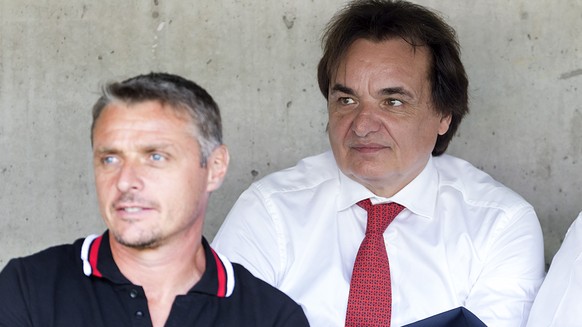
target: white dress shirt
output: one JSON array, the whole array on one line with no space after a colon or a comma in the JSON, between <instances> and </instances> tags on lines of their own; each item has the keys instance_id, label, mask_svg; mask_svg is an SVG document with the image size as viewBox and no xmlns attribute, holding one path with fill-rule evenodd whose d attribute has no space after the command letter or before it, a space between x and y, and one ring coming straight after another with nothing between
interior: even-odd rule
<instances>
[{"instance_id":1,"label":"white dress shirt","mask_svg":"<svg viewBox=\"0 0 582 327\"><path fill-rule=\"evenodd\" d=\"M534 302L527 327L546 327L550 326L563 327L582 326L582 211L578 217L570 227L563 243L553 259L547 276L541 287L539 292Z\"/></svg>"},{"instance_id":2,"label":"white dress shirt","mask_svg":"<svg viewBox=\"0 0 582 327\"><path fill-rule=\"evenodd\" d=\"M532 303L544 276L543 240L540 226L533 208L521 197L465 161L447 155L431 158L422 173L390 199L377 197L363 186L341 174L330 151L320 155L303 159L294 167L274 173L253 184L239 198L214 239L213 246L233 261L241 263L255 275L282 290L302 305L312 326L344 326L351 275L356 254L365 233L367 213L355 203L369 197L373 203L394 201L406 207L387 228L384 237L390 264L392 288L392 326L401 326L461 306L466 307L490 326L524 326Z\"/></svg>"}]
</instances>

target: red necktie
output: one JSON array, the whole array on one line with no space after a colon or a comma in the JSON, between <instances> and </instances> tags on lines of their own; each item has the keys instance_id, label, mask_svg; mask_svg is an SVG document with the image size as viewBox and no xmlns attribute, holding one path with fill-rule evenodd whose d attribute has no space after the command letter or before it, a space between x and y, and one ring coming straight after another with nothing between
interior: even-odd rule
<instances>
[{"instance_id":1,"label":"red necktie","mask_svg":"<svg viewBox=\"0 0 582 327\"><path fill-rule=\"evenodd\" d=\"M391 286L389 264L383 234L387 227L405 207L395 203L372 205L369 199L365 199L357 203L368 212L368 216L365 237L361 244L357 254L351 280L345 326L390 326L391 314Z\"/></svg>"}]
</instances>

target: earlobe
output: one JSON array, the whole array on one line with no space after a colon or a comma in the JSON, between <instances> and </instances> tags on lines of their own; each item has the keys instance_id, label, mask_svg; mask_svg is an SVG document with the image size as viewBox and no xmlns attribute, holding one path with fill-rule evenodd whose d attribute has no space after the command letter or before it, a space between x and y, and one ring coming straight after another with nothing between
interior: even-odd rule
<instances>
[{"instance_id":1,"label":"earlobe","mask_svg":"<svg viewBox=\"0 0 582 327\"><path fill-rule=\"evenodd\" d=\"M452 119L452 115L450 114L447 115L441 118L438 133L440 135L444 135L448 130Z\"/></svg>"},{"instance_id":2,"label":"earlobe","mask_svg":"<svg viewBox=\"0 0 582 327\"><path fill-rule=\"evenodd\" d=\"M209 157L207 162L208 174L208 180L207 191L210 192L217 190L221 185L224 179L227 172L230 159L228 149L225 145L221 145L215 149Z\"/></svg>"}]
</instances>

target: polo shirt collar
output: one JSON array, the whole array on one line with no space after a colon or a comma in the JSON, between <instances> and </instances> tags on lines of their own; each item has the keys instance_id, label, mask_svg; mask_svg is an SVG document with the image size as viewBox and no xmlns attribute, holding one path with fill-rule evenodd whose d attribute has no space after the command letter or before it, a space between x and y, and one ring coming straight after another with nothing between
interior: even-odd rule
<instances>
[{"instance_id":1,"label":"polo shirt collar","mask_svg":"<svg viewBox=\"0 0 582 327\"><path fill-rule=\"evenodd\" d=\"M219 297L228 297L232 295L235 285L235 278L232 263L222 255L212 249L205 238L203 236L202 241L206 259L206 268L201 278L192 288L188 293L202 293Z\"/></svg>"},{"instance_id":2,"label":"polo shirt collar","mask_svg":"<svg viewBox=\"0 0 582 327\"><path fill-rule=\"evenodd\" d=\"M89 235L84 241L81 250L81 258L83 262L83 273L87 276L102 278L107 279L117 284L131 284L131 282L123 275L114 261L110 246L109 232L105 231L102 235Z\"/></svg>"},{"instance_id":3,"label":"polo shirt collar","mask_svg":"<svg viewBox=\"0 0 582 327\"><path fill-rule=\"evenodd\" d=\"M81 250L81 257L83 264L83 273L87 276L107 279L116 284L132 284L120 271L113 258L109 242L109 233L107 231L101 235L90 235L84 241ZM222 255L212 249L205 238L203 236L202 243L206 260L206 266L200 280L190 289L189 293L202 293L219 297L228 297L232 295L235 285L235 278L232 263Z\"/></svg>"},{"instance_id":4,"label":"polo shirt collar","mask_svg":"<svg viewBox=\"0 0 582 327\"><path fill-rule=\"evenodd\" d=\"M432 156L430 156L426 165L419 175L392 197L386 198L378 196L373 193L364 186L345 175L338 169L340 184L340 188L337 205L338 211L346 210L358 202L365 199L370 198L373 204L392 202L398 203L404 206L409 210L418 215L429 219L433 219L437 200L438 188L438 173L434 165Z\"/></svg>"}]
</instances>

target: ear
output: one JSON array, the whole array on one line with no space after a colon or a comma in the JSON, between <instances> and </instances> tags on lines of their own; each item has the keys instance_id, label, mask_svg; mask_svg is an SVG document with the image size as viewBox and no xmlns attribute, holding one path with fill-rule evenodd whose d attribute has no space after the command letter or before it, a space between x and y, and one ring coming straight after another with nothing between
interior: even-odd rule
<instances>
[{"instance_id":1,"label":"ear","mask_svg":"<svg viewBox=\"0 0 582 327\"><path fill-rule=\"evenodd\" d=\"M230 158L228 150L225 145L219 145L212 153L207 160L208 178L207 188L207 192L211 192L217 190L221 185L224 179L227 172Z\"/></svg>"},{"instance_id":2,"label":"ear","mask_svg":"<svg viewBox=\"0 0 582 327\"><path fill-rule=\"evenodd\" d=\"M442 117L441 118L439 127L438 132L439 135L444 135L448 130L452 119L452 115L450 114L447 115Z\"/></svg>"}]
</instances>

